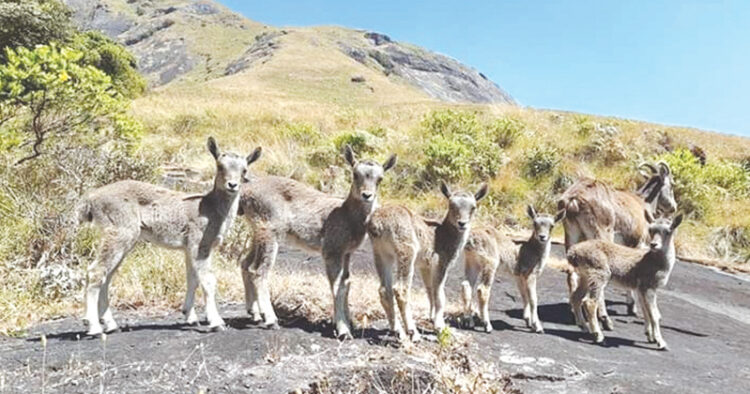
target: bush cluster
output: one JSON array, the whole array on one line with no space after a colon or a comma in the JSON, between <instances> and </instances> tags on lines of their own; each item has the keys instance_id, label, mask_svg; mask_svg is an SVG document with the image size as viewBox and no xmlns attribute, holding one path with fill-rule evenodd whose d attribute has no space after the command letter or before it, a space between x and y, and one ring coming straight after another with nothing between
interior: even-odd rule
<instances>
[{"instance_id":1,"label":"bush cluster","mask_svg":"<svg viewBox=\"0 0 750 394\"><path fill-rule=\"evenodd\" d=\"M750 173L739 163L728 161L713 161L702 165L699 159L686 149L679 149L663 155L659 158L668 163L673 173L675 194L681 209L697 218L703 218L717 200L746 198L750 193Z\"/></svg>"},{"instance_id":2,"label":"bush cluster","mask_svg":"<svg viewBox=\"0 0 750 394\"><path fill-rule=\"evenodd\" d=\"M463 111L445 110L439 110L431 113L423 119L421 127L427 139L424 149L424 159L423 163L425 180L429 183L434 183L440 180L451 182L489 178L495 176L504 163L506 157L498 141L500 138L505 145L512 143L521 132L522 128L519 123L511 121L498 121L492 125L482 124L475 113Z\"/></svg>"},{"instance_id":3,"label":"bush cluster","mask_svg":"<svg viewBox=\"0 0 750 394\"><path fill-rule=\"evenodd\" d=\"M561 160L559 151L555 148L550 146L542 145L533 148L526 156L524 166L524 176L533 180L536 180L551 174L554 172Z\"/></svg>"}]
</instances>

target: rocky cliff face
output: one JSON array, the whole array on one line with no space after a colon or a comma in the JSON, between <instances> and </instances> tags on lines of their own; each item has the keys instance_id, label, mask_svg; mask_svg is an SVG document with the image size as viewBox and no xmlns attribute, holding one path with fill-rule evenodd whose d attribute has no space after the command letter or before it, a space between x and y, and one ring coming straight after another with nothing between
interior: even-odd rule
<instances>
[{"instance_id":1,"label":"rocky cliff face","mask_svg":"<svg viewBox=\"0 0 750 394\"><path fill-rule=\"evenodd\" d=\"M394 42L387 35L371 32L367 32L362 35L366 39L357 46L341 45L342 50L355 60L370 67L376 68L387 74L393 74L416 86L432 97L444 101L455 102L494 103L514 103L512 97L483 74L449 57L406 44Z\"/></svg>"},{"instance_id":2,"label":"rocky cliff face","mask_svg":"<svg viewBox=\"0 0 750 394\"><path fill-rule=\"evenodd\" d=\"M267 61L283 46L281 39L287 32L249 20L212 1L160 0L64 0L73 11L75 20L82 29L100 31L126 45L139 59L139 68L148 78L153 86L165 85L179 78L205 80L247 71ZM485 103L514 103L511 96L479 72L449 57L407 44L393 41L386 34L344 29L338 37L320 36L320 40L335 40L335 47L363 66L381 72L397 83L405 83L420 90L430 97L443 101Z\"/></svg>"}]
</instances>

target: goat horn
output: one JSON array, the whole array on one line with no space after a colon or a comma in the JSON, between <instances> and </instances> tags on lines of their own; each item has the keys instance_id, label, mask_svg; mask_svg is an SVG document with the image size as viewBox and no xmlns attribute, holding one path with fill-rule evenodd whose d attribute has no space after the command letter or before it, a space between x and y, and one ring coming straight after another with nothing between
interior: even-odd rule
<instances>
[{"instance_id":1,"label":"goat horn","mask_svg":"<svg viewBox=\"0 0 750 394\"><path fill-rule=\"evenodd\" d=\"M653 165L649 163L645 162L643 162L637 167L640 169L646 168L648 169L654 174L658 173L658 172L657 168Z\"/></svg>"},{"instance_id":2,"label":"goat horn","mask_svg":"<svg viewBox=\"0 0 750 394\"><path fill-rule=\"evenodd\" d=\"M659 161L657 164L657 166L661 169L663 174L666 175L671 175L671 170L668 164L664 161Z\"/></svg>"}]
</instances>

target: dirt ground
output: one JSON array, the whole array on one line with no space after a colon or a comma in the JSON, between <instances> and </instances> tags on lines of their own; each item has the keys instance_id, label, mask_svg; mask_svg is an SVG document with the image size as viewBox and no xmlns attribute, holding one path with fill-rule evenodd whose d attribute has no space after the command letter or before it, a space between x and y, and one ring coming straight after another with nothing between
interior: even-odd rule
<instances>
[{"instance_id":1,"label":"dirt ground","mask_svg":"<svg viewBox=\"0 0 750 394\"><path fill-rule=\"evenodd\" d=\"M298 318L283 321L281 330L267 330L251 325L242 305L226 304L220 309L230 328L223 332L211 333L204 327L185 326L178 311L147 317L137 311L121 311L116 314L123 331L108 335L106 339L84 337L85 328L79 320L70 318L38 325L24 338L0 338L0 393L21 392L116 392L287 392L297 390L353 390L362 375L375 382L374 391L389 392L394 370L408 371L413 392L422 392L430 385L424 377L433 367L416 350L397 347L384 329L384 322L375 322L372 328L357 331L355 340L340 342L332 337L332 328L326 324L314 324ZM615 331L606 333L605 345L596 345L574 325L568 307L563 273L548 268L539 283L540 317L545 327L545 334L534 334L524 327L516 285L505 277L497 277L492 296L493 334L456 329L459 334L469 336L467 354L496 365L506 378L497 382L508 390L527 392L738 393L750 392L750 279L727 274L709 268L680 262L675 268L668 286L658 295L665 337L671 350L659 351L646 341L641 319L625 315L624 292L608 290L608 307L615 321ZM367 247L355 255L353 275L373 275ZM452 268L448 295L450 302L458 302L462 268ZM284 249L277 264L291 264L306 255ZM430 349L439 346L428 339L416 345L416 349ZM323 269L319 260L313 259L309 269ZM39 336L46 334L46 351Z\"/></svg>"}]
</instances>

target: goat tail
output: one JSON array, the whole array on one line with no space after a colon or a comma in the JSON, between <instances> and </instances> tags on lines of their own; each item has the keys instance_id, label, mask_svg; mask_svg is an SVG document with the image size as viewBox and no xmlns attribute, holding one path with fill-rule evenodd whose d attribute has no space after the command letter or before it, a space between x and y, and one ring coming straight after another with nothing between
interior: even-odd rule
<instances>
[{"instance_id":1,"label":"goat tail","mask_svg":"<svg viewBox=\"0 0 750 394\"><path fill-rule=\"evenodd\" d=\"M91 202L88 198L84 197L84 198L80 200L76 207L78 224L89 222L93 222L93 215Z\"/></svg>"},{"instance_id":2,"label":"goat tail","mask_svg":"<svg viewBox=\"0 0 750 394\"><path fill-rule=\"evenodd\" d=\"M367 232L371 239L375 238L379 238L383 236L384 230L384 229L379 220L375 219L376 220L370 220L367 226Z\"/></svg>"}]
</instances>

